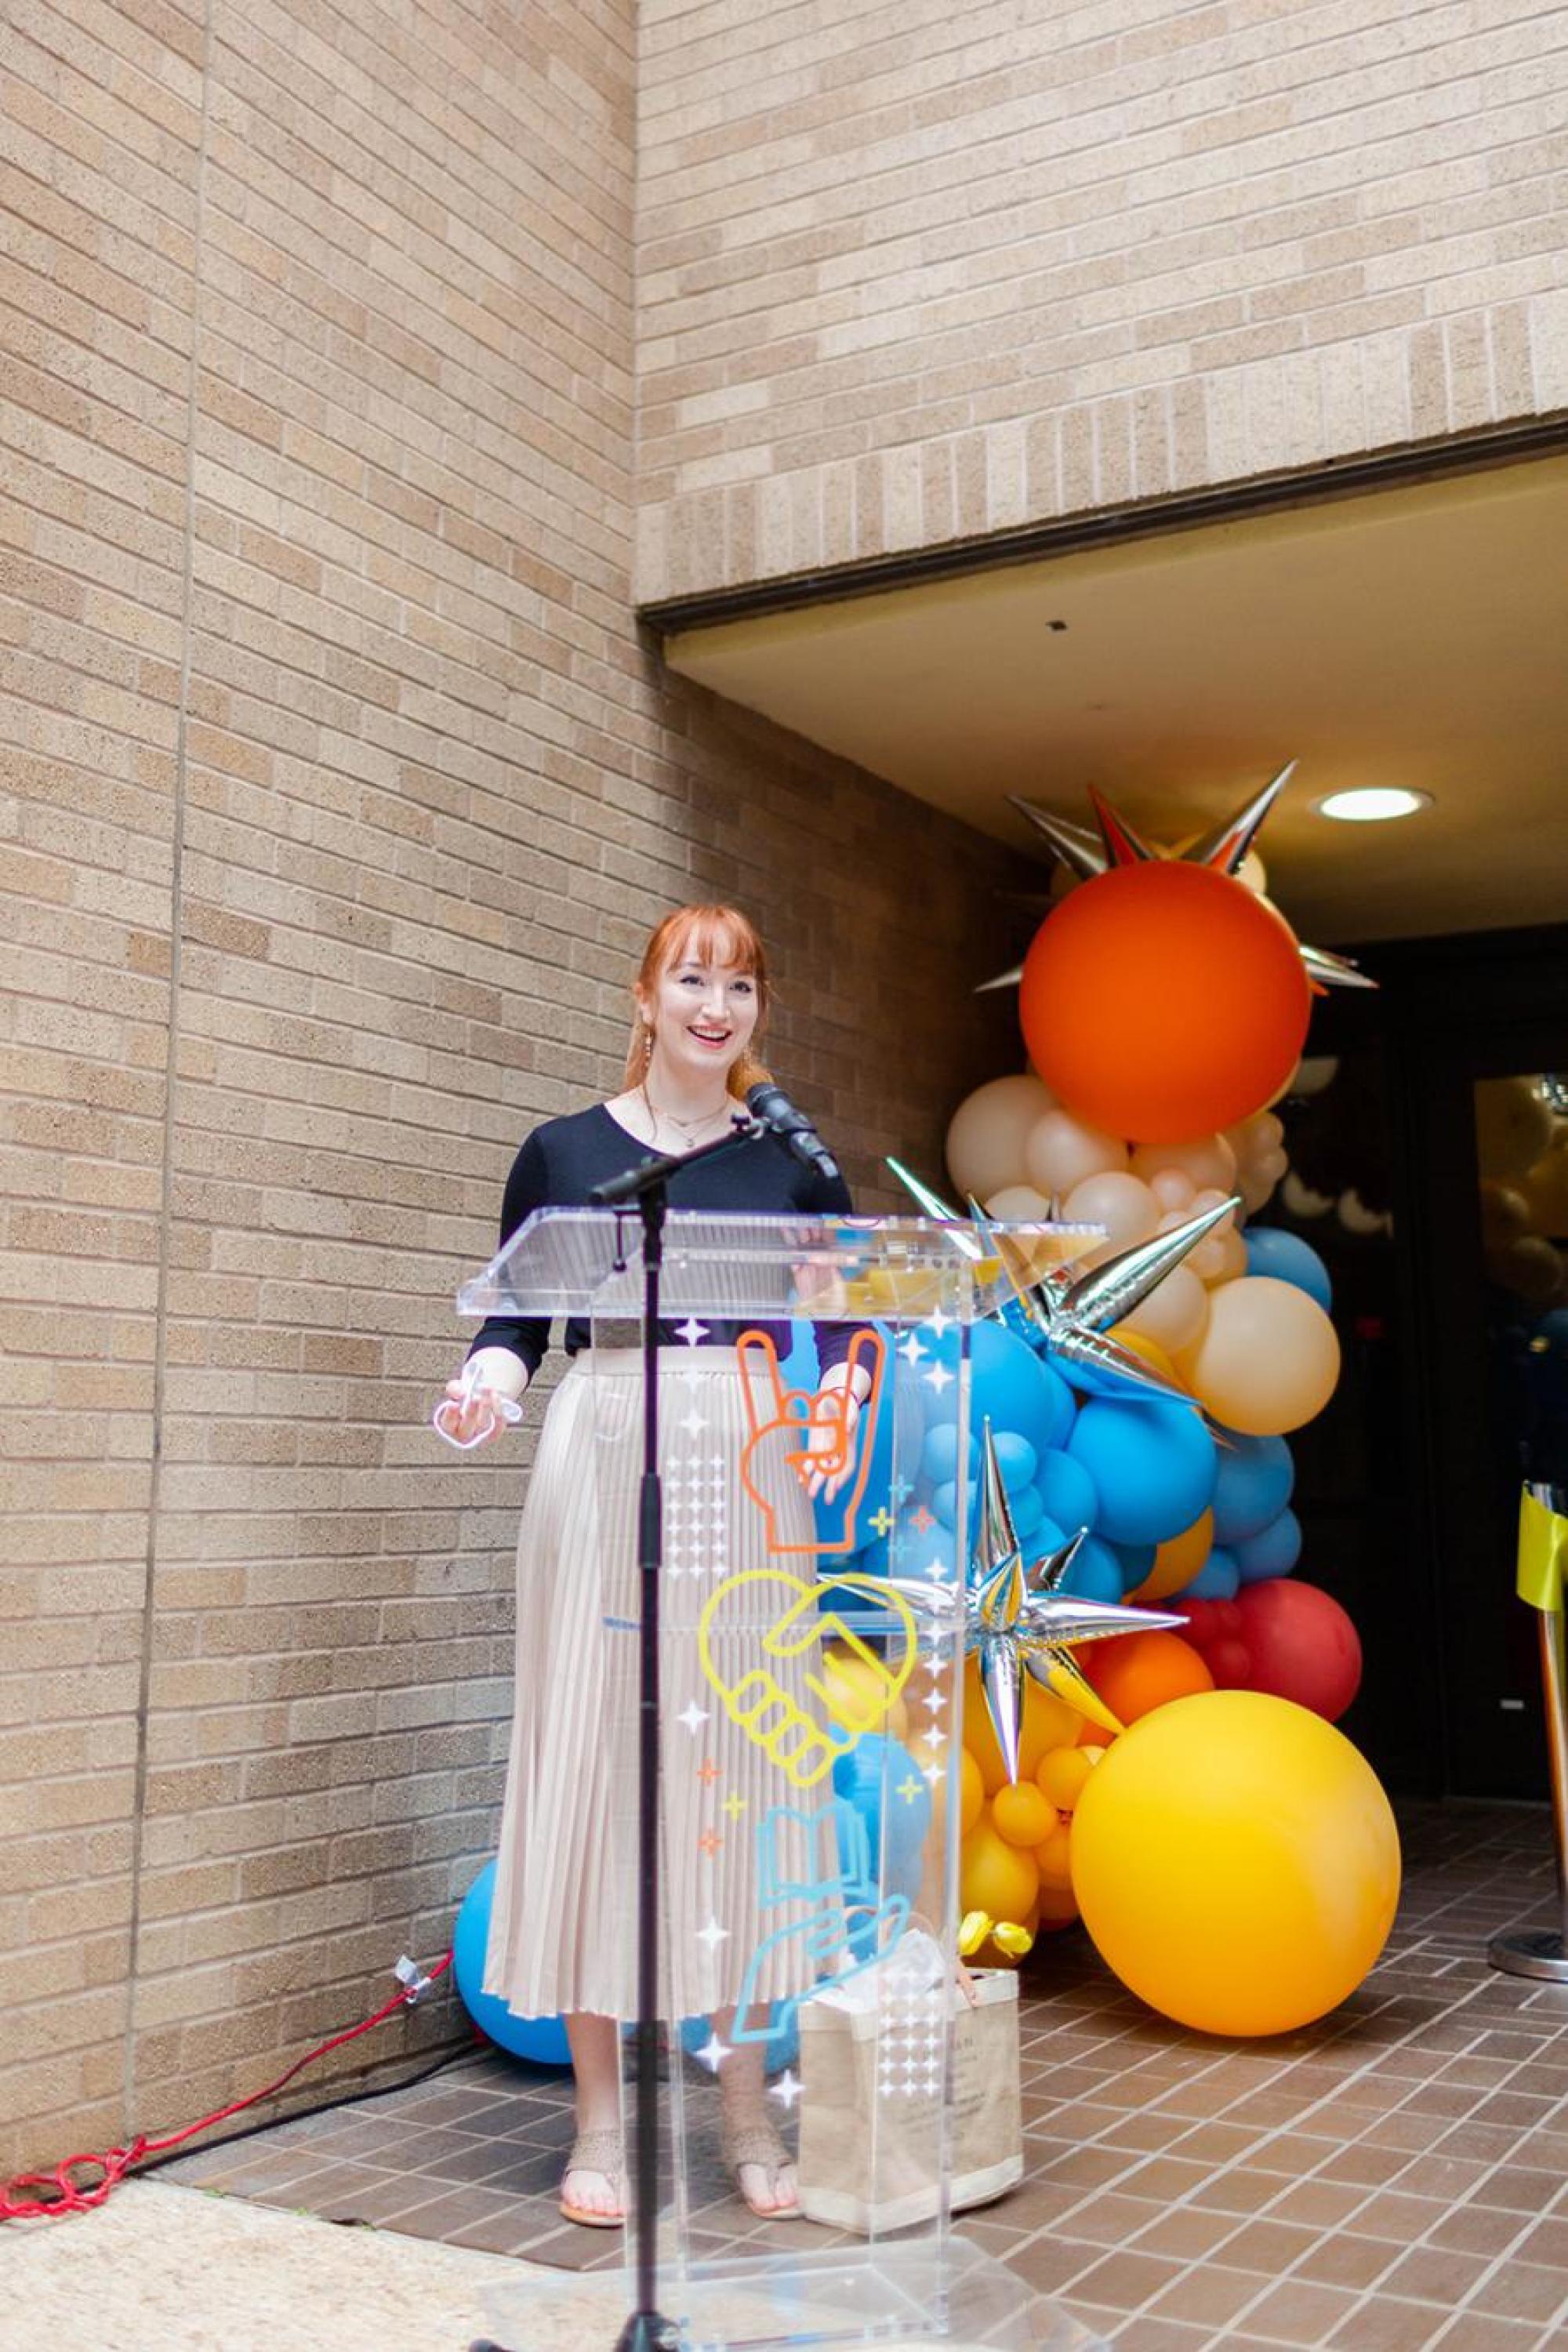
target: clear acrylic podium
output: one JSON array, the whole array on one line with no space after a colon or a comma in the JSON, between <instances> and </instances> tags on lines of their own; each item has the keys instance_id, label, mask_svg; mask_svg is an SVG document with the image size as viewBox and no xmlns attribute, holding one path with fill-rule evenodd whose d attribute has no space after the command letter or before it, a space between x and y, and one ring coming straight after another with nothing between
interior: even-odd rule
<instances>
[{"instance_id":1,"label":"clear acrylic podium","mask_svg":"<svg viewBox=\"0 0 1568 2352\"><path fill-rule=\"evenodd\" d=\"M711 2347L970 2344L1083 2352L1097 2340L953 2231L954 2166L972 2163L953 2056L963 1996L954 1980L962 1632L920 1620L878 1573L961 1579L969 1559L969 1330L1006 1284L968 1225L889 1218L799 1219L671 1211L665 1226L658 1372L664 1536L659 1638L658 2011L668 2056L660 2085L657 2305L683 2352ZM550 1758L534 1759L542 1810L569 1809L592 1864L556 1854L512 1898L546 1942L537 2008L634 2014L637 1906L638 1501L644 1423L642 1230L635 1209L537 1212L458 1298L462 1312L566 1316L587 1322L592 1340L569 1372L583 1455L575 1528L586 1556L561 1565L596 1630L573 1704L597 1728L567 1788L549 1793ZM490 2330L503 2345L614 2344L632 2282L618 2269L531 2275L491 2291ZM768 2119L797 2164L803 2219L757 2223L740 2201L724 2148L725 2100ZM847 1476L832 1500L809 1488L847 1457L838 1408L818 1398L819 1369L844 1358L870 1376ZM1084 1236L1032 1225L1002 1229L1009 1247L1038 1270L1083 1247ZM933 1508L912 1500L936 1429L935 1458L953 1465ZM586 1920L560 1920L562 1870L574 1888L598 1890ZM636 2189L627 2097L627 2192Z\"/></svg>"}]
</instances>

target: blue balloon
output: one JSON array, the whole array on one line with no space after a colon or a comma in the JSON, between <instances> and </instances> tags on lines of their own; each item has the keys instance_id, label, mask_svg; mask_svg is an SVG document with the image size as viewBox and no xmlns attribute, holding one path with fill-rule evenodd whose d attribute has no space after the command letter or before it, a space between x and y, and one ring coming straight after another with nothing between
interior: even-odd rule
<instances>
[{"instance_id":1,"label":"blue balloon","mask_svg":"<svg viewBox=\"0 0 1568 2352\"><path fill-rule=\"evenodd\" d=\"M920 1457L921 1475L938 1486L956 1480L959 1454L956 1421L938 1423L926 1432ZM966 1459L968 1474L972 1479L978 1475L981 1459L980 1447L972 1435L968 1444Z\"/></svg>"},{"instance_id":2,"label":"blue balloon","mask_svg":"<svg viewBox=\"0 0 1568 2352\"><path fill-rule=\"evenodd\" d=\"M1058 1590L1087 1601L1115 1604L1121 1600L1124 1589L1121 1565L1111 1547L1091 1535L1079 1547Z\"/></svg>"},{"instance_id":3,"label":"blue balloon","mask_svg":"<svg viewBox=\"0 0 1568 2352\"><path fill-rule=\"evenodd\" d=\"M1187 1528L1211 1502L1215 1480L1215 1446L1195 1410L1161 1400L1128 1402L1090 1397L1078 1414L1067 1448L1090 1476L1100 1500L1096 1531L1113 1541L1139 1544L1158 1543Z\"/></svg>"},{"instance_id":4,"label":"blue balloon","mask_svg":"<svg viewBox=\"0 0 1568 2352\"><path fill-rule=\"evenodd\" d=\"M1010 1494L1036 1482L1040 1457L1037 1448L1025 1437L1010 1430L993 1429L993 1440L994 1455ZM976 1446L973 1468L977 1472L980 1465L979 1450Z\"/></svg>"},{"instance_id":5,"label":"blue balloon","mask_svg":"<svg viewBox=\"0 0 1568 2352\"><path fill-rule=\"evenodd\" d=\"M1214 1547L1203 1567L1181 1591L1179 1599L1227 1600L1233 1598L1239 1587L1240 1576L1235 1557L1224 1548Z\"/></svg>"},{"instance_id":6,"label":"blue balloon","mask_svg":"<svg viewBox=\"0 0 1568 2352\"><path fill-rule=\"evenodd\" d=\"M1284 1437L1236 1435L1219 1448L1213 1501L1215 1541L1228 1547L1255 1534L1279 1516L1289 1500L1294 1482L1294 1463Z\"/></svg>"},{"instance_id":7,"label":"blue balloon","mask_svg":"<svg viewBox=\"0 0 1568 2352\"><path fill-rule=\"evenodd\" d=\"M987 1417L994 1433L1008 1433L1026 1438L1038 1454L1061 1444L1073 1423L1073 1394L1058 1373L1037 1357L1027 1343L994 1322L981 1322L971 1329L971 1423L977 1434ZM940 1418L955 1418L956 1402L952 1412L942 1412ZM938 1418L928 1404L928 1419ZM952 1389L943 1391L944 1399L952 1397Z\"/></svg>"},{"instance_id":8,"label":"blue balloon","mask_svg":"<svg viewBox=\"0 0 1568 2352\"><path fill-rule=\"evenodd\" d=\"M460 1999L476 2026L495 2044L536 2064L559 2067L572 2064L563 2021L560 2017L529 2018L512 2011L500 1997L483 1991L483 1978L497 1865L494 1860L487 1864L468 1890L459 1908L453 1934L453 1971Z\"/></svg>"},{"instance_id":9,"label":"blue balloon","mask_svg":"<svg viewBox=\"0 0 1568 2352\"><path fill-rule=\"evenodd\" d=\"M832 1777L834 1794L855 1811L866 1826L874 1874L879 1874L881 1895L901 1895L912 1902L921 1884L923 1846L931 1825L932 1801L931 1789L903 1745L887 1735L866 1734L835 1761Z\"/></svg>"},{"instance_id":10,"label":"blue balloon","mask_svg":"<svg viewBox=\"0 0 1568 2352\"><path fill-rule=\"evenodd\" d=\"M1039 1533L1047 1519L1044 1503L1037 1488L1030 1485L1015 1489L1009 1483L1007 1490L1016 1532L1021 1542L1027 1542L1033 1549L1038 1545Z\"/></svg>"},{"instance_id":11,"label":"blue balloon","mask_svg":"<svg viewBox=\"0 0 1568 2352\"><path fill-rule=\"evenodd\" d=\"M1296 1567L1302 1549L1302 1530L1294 1512L1288 1508L1254 1535L1236 1542L1231 1548L1242 1584L1248 1584L1287 1575Z\"/></svg>"},{"instance_id":12,"label":"blue balloon","mask_svg":"<svg viewBox=\"0 0 1568 2352\"><path fill-rule=\"evenodd\" d=\"M958 1503L958 1488L955 1481L951 1479L933 1489L930 1497L929 1507L945 1528L952 1530L956 1525Z\"/></svg>"},{"instance_id":13,"label":"blue balloon","mask_svg":"<svg viewBox=\"0 0 1568 2352\"><path fill-rule=\"evenodd\" d=\"M1132 1545L1122 1543L1110 1547L1117 1556L1121 1570L1124 1594L1131 1593L1142 1584L1153 1569L1157 1547L1153 1544Z\"/></svg>"},{"instance_id":14,"label":"blue balloon","mask_svg":"<svg viewBox=\"0 0 1568 2352\"><path fill-rule=\"evenodd\" d=\"M1064 1450L1053 1449L1041 1455L1036 1479L1047 1514L1061 1525L1071 1529L1095 1526L1099 1511L1099 1496L1092 1479L1081 1464Z\"/></svg>"},{"instance_id":15,"label":"blue balloon","mask_svg":"<svg viewBox=\"0 0 1568 2352\"><path fill-rule=\"evenodd\" d=\"M1249 1225L1244 1229L1248 1274L1284 1280L1305 1291L1327 1312L1331 1312L1332 1296L1331 1277L1322 1258L1308 1243L1290 1232L1272 1227Z\"/></svg>"}]
</instances>

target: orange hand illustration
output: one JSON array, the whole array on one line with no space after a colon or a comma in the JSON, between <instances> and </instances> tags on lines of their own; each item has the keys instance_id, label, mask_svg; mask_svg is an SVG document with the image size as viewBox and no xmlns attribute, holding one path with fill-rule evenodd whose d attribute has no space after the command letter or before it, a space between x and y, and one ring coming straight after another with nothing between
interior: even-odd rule
<instances>
[{"instance_id":1,"label":"orange hand illustration","mask_svg":"<svg viewBox=\"0 0 1568 2352\"><path fill-rule=\"evenodd\" d=\"M786 1389L781 1375L776 1348L770 1333L754 1330L742 1333L736 1343L743 1401L752 1433L741 1457L742 1484L766 1520L768 1550L777 1553L848 1553L856 1549L855 1517L869 1475L870 1458L868 1437L879 1395L886 1348L879 1333L863 1328L855 1333L847 1360L845 1386L819 1391ZM781 1540L775 1526L778 1503L767 1491L766 1467L781 1459L784 1466L810 1497L832 1500L848 1486L842 1532L835 1540ZM866 1370L871 1381L863 1408L853 1392L856 1370Z\"/></svg>"}]
</instances>

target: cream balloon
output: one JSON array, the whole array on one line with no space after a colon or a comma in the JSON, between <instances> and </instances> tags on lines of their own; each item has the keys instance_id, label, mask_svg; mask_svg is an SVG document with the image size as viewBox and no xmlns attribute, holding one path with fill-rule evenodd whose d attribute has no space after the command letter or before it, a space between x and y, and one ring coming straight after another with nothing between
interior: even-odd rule
<instances>
[{"instance_id":1,"label":"cream balloon","mask_svg":"<svg viewBox=\"0 0 1568 2352\"><path fill-rule=\"evenodd\" d=\"M1126 1171L1129 1150L1123 1141L1092 1129L1060 1108L1047 1110L1030 1129L1023 1150L1027 1180L1043 1192L1063 1198L1089 1177L1112 1171Z\"/></svg>"},{"instance_id":2,"label":"cream balloon","mask_svg":"<svg viewBox=\"0 0 1568 2352\"><path fill-rule=\"evenodd\" d=\"M1228 1187L1222 1189L1215 1185L1199 1189L1194 1198L1194 1214L1223 1208L1232 1196ZM1223 1217L1217 1225L1211 1229L1211 1238L1231 1234L1235 1231L1234 1214Z\"/></svg>"},{"instance_id":3,"label":"cream balloon","mask_svg":"<svg viewBox=\"0 0 1568 2352\"><path fill-rule=\"evenodd\" d=\"M961 1192L984 1200L1006 1186L1026 1181L1025 1139L1053 1099L1038 1077L1023 1074L993 1080L975 1090L959 1107L949 1124L945 1150L950 1176Z\"/></svg>"},{"instance_id":4,"label":"cream balloon","mask_svg":"<svg viewBox=\"0 0 1568 2352\"><path fill-rule=\"evenodd\" d=\"M1209 1318L1200 1339L1181 1353L1179 1367L1202 1402L1224 1426L1247 1435L1281 1435L1310 1422L1330 1400L1340 1372L1340 1347L1333 1325L1316 1301L1294 1285L1268 1276L1246 1276L1220 1284L1209 1293Z\"/></svg>"},{"instance_id":5,"label":"cream balloon","mask_svg":"<svg viewBox=\"0 0 1568 2352\"><path fill-rule=\"evenodd\" d=\"M1339 1057L1331 1055L1303 1056L1296 1072L1292 1090L1298 1098L1310 1098L1326 1089L1337 1075L1340 1066Z\"/></svg>"},{"instance_id":6,"label":"cream balloon","mask_svg":"<svg viewBox=\"0 0 1568 2352\"><path fill-rule=\"evenodd\" d=\"M1147 1180L1163 1214L1181 1222L1190 1215L1196 1189L1192 1180L1180 1169L1162 1169Z\"/></svg>"},{"instance_id":7,"label":"cream balloon","mask_svg":"<svg viewBox=\"0 0 1568 2352\"><path fill-rule=\"evenodd\" d=\"M1524 1175L1551 1145L1553 1125L1552 1114L1531 1078L1521 1076L1480 1081L1475 1087L1475 1118L1478 1157L1482 1175L1509 1179Z\"/></svg>"},{"instance_id":8,"label":"cream balloon","mask_svg":"<svg viewBox=\"0 0 1568 2352\"><path fill-rule=\"evenodd\" d=\"M1205 1278L1211 1286L1230 1282L1245 1275L1248 1262L1245 1242L1233 1224L1222 1231L1217 1231L1208 1238L1208 1244L1215 1252L1216 1271Z\"/></svg>"},{"instance_id":9,"label":"cream balloon","mask_svg":"<svg viewBox=\"0 0 1568 2352\"><path fill-rule=\"evenodd\" d=\"M987 1197L983 1204L988 1215L1001 1222L1047 1222L1051 1216L1051 1202L1032 1186L1014 1183Z\"/></svg>"},{"instance_id":10,"label":"cream balloon","mask_svg":"<svg viewBox=\"0 0 1568 2352\"><path fill-rule=\"evenodd\" d=\"M1154 1187L1156 1177L1165 1171L1175 1171L1186 1176L1193 1189L1214 1188L1227 1195L1234 1188L1237 1166L1236 1150L1227 1138L1216 1134L1177 1144L1138 1144L1131 1154L1131 1171Z\"/></svg>"},{"instance_id":11,"label":"cream balloon","mask_svg":"<svg viewBox=\"0 0 1568 2352\"><path fill-rule=\"evenodd\" d=\"M1202 1335L1209 1315L1209 1293L1201 1280L1184 1264L1177 1266L1125 1318L1123 1328L1152 1340L1172 1355L1196 1343Z\"/></svg>"},{"instance_id":12,"label":"cream balloon","mask_svg":"<svg viewBox=\"0 0 1568 2352\"><path fill-rule=\"evenodd\" d=\"M1088 1177L1068 1194L1062 1207L1066 1221L1100 1225L1106 1230L1106 1250L1125 1248L1153 1237L1160 1222L1159 1205L1148 1186L1126 1171L1110 1171Z\"/></svg>"}]
</instances>

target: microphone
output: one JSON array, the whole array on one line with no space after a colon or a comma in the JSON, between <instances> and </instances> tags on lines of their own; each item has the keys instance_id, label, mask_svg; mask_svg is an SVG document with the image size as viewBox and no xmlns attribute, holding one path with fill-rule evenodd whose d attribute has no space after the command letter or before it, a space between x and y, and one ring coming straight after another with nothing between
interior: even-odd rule
<instances>
[{"instance_id":1,"label":"microphone","mask_svg":"<svg viewBox=\"0 0 1568 2352\"><path fill-rule=\"evenodd\" d=\"M837 1164L806 1115L791 1103L781 1088L771 1082L760 1082L747 1089L744 1098L748 1108L805 1167L829 1180L837 1180L841 1174Z\"/></svg>"}]
</instances>

